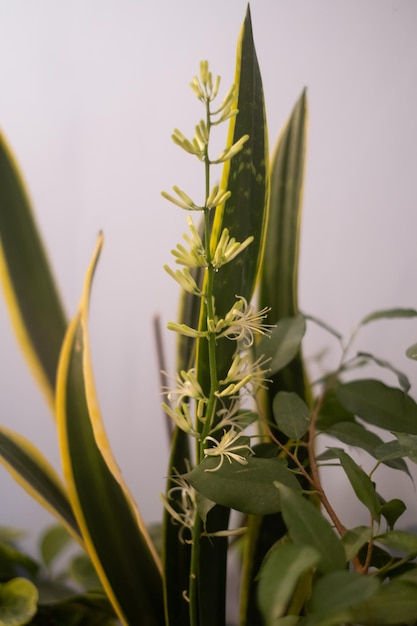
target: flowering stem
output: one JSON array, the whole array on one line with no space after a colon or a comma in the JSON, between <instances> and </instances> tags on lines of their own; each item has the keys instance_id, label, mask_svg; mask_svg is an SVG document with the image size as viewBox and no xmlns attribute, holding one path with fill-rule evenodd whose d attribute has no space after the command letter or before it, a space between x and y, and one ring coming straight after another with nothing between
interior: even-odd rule
<instances>
[{"instance_id":1,"label":"flowering stem","mask_svg":"<svg viewBox=\"0 0 417 626\"><path fill-rule=\"evenodd\" d=\"M218 382L216 356L216 334L210 331L207 336L210 379L210 390L205 413L205 419L200 440L197 444L196 456L198 465L203 460L204 454L205 439L210 431L212 421L215 413L217 400L215 394L218 388ZM200 517L196 515L192 536L192 542L189 591L190 611L190 626L198 626L198 587L200 556L200 541L202 529L202 523ZM210 246L211 230L210 209L205 205L204 210L204 219L205 235L204 240L207 263L206 276L206 288L205 303L207 315L207 319L214 319L215 314L213 301L214 283L214 269L212 262ZM210 118L210 102L206 100L206 124L208 137L204 152L205 174L205 198L209 198L210 190L210 163L208 151L208 143L211 125Z\"/></svg>"}]
</instances>

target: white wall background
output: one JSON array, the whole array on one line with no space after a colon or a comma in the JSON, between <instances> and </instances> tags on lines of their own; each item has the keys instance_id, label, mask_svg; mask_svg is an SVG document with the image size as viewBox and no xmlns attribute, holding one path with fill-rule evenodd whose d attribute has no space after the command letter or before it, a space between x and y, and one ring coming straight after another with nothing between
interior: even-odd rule
<instances>
[{"instance_id":1,"label":"white wall background","mask_svg":"<svg viewBox=\"0 0 417 626\"><path fill-rule=\"evenodd\" d=\"M162 199L159 192L176 184L194 194L202 188L198 168L169 139L174 126L190 135L202 112L188 87L201 59L209 58L213 71L222 75L224 91L233 79L236 41L246 8L246 0L155 0L145 3L137 0L0 0L0 123L23 170L69 315L74 314L98 229L104 229L106 241L94 287L91 320L93 352L100 402L115 453L147 522L160 518L159 492L163 487L167 450L159 403L158 377L151 322L154 313L160 313L164 324L177 316L177 289L162 268L185 229L185 214ZM251 7L255 40L263 77L272 148L279 131L304 86L308 87L310 126L300 272L300 303L303 310L322 318L346 334L370 310L394 306L417 306L416 266L417 78L417 3L413 0L253 0ZM33 440L58 466L59 462L53 422L17 348L4 306L0 301L0 421ZM417 321L404 323L380 322L362 333L360 347L392 361L416 380L417 365L404 357L404 350L417 340ZM0 468L1 524L29 529L33 537L53 519L15 485L4 469ZM316 330L307 337L307 354L333 342ZM407 524L414 523L417 509L411 483L406 483L410 508ZM351 491L336 481L335 499L345 503ZM169 362L174 364L174 338L165 333ZM387 482L384 496L400 495L401 486ZM344 523L358 523L348 506Z\"/></svg>"}]
</instances>

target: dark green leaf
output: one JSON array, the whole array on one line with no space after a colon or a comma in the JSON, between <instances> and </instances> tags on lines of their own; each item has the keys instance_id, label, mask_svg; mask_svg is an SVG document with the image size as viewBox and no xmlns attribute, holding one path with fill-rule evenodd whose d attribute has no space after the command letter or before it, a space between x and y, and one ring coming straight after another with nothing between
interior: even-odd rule
<instances>
[{"instance_id":1,"label":"dark green leaf","mask_svg":"<svg viewBox=\"0 0 417 626\"><path fill-rule=\"evenodd\" d=\"M352 560L358 553L361 548L369 542L372 536L372 529L367 526L360 526L349 530L343 535L342 540L345 550L346 557L347 561Z\"/></svg>"},{"instance_id":2,"label":"dark green leaf","mask_svg":"<svg viewBox=\"0 0 417 626\"><path fill-rule=\"evenodd\" d=\"M311 419L310 410L302 399L296 393L282 391L277 394L273 401L273 410L275 420L279 429L287 436L298 441L302 439L309 427Z\"/></svg>"},{"instance_id":3,"label":"dark green leaf","mask_svg":"<svg viewBox=\"0 0 417 626\"><path fill-rule=\"evenodd\" d=\"M303 496L287 486L277 482L276 484L281 496L281 509L290 537L295 543L312 546L320 553L320 561L317 566L320 571L324 573L344 568L346 563L345 552L342 542L337 536L329 523L315 506Z\"/></svg>"},{"instance_id":4,"label":"dark green leaf","mask_svg":"<svg viewBox=\"0 0 417 626\"><path fill-rule=\"evenodd\" d=\"M406 449L400 444L398 440L392 440L392 441L381 443L375 450L375 456L379 461L384 462L390 460L401 458L405 456Z\"/></svg>"},{"instance_id":5,"label":"dark green leaf","mask_svg":"<svg viewBox=\"0 0 417 626\"><path fill-rule=\"evenodd\" d=\"M342 450L335 448L331 448L339 459L344 470L351 484L358 499L367 507L371 514L373 519L378 521L380 518L380 513L381 505L372 482L368 475L364 471L347 453Z\"/></svg>"},{"instance_id":6,"label":"dark green leaf","mask_svg":"<svg viewBox=\"0 0 417 626\"><path fill-rule=\"evenodd\" d=\"M398 440L404 451L404 456L410 459L413 463L417 463L417 437L415 436L403 433L397 433Z\"/></svg>"},{"instance_id":7,"label":"dark green leaf","mask_svg":"<svg viewBox=\"0 0 417 626\"><path fill-rule=\"evenodd\" d=\"M375 457L375 449L381 445L382 441L378 436L366 429L360 424L354 421L334 423L326 432L327 435L337 438L341 442L350 446L358 447L364 450L374 457Z\"/></svg>"},{"instance_id":8,"label":"dark green leaf","mask_svg":"<svg viewBox=\"0 0 417 626\"><path fill-rule=\"evenodd\" d=\"M385 546L392 550L394 550L404 554L417 554L417 535L401 530L393 530L377 536L375 540Z\"/></svg>"},{"instance_id":9,"label":"dark green leaf","mask_svg":"<svg viewBox=\"0 0 417 626\"><path fill-rule=\"evenodd\" d=\"M336 390L337 396L344 407L369 423L387 430L417 435L417 406L412 398L397 388L389 387L377 380L365 379L354 381L339 385Z\"/></svg>"},{"instance_id":10,"label":"dark green leaf","mask_svg":"<svg viewBox=\"0 0 417 626\"><path fill-rule=\"evenodd\" d=\"M335 424L342 422L354 422L354 417L353 413L347 410L339 401L334 390L330 389L325 395L324 399L320 407L319 413L316 426L318 430L326 432L329 429Z\"/></svg>"},{"instance_id":11,"label":"dark green leaf","mask_svg":"<svg viewBox=\"0 0 417 626\"><path fill-rule=\"evenodd\" d=\"M329 573L318 580L314 586L311 599L308 606L308 611L312 613L317 623L323 626L338 625L346 621L350 621L351 611L352 608L359 605L374 595L380 586L378 579L370 576L364 576L352 571L338 571Z\"/></svg>"},{"instance_id":12,"label":"dark green leaf","mask_svg":"<svg viewBox=\"0 0 417 626\"><path fill-rule=\"evenodd\" d=\"M278 321L270 336L264 336L256 348L256 355L271 359L268 365L271 375L275 374L291 362L300 350L301 342L306 330L305 319L301 316L291 318L283 318Z\"/></svg>"},{"instance_id":13,"label":"dark green leaf","mask_svg":"<svg viewBox=\"0 0 417 626\"><path fill-rule=\"evenodd\" d=\"M402 458L392 458L380 459L377 453L378 448L383 444L383 440L374 433L368 430L358 423L354 421L336 423L327 430L326 434L333 436L343 443L363 449L369 454L386 465L395 469L400 470L410 475L407 465Z\"/></svg>"},{"instance_id":14,"label":"dark green leaf","mask_svg":"<svg viewBox=\"0 0 417 626\"><path fill-rule=\"evenodd\" d=\"M234 461L230 464L225 460L220 468L216 471L210 471L218 465L220 459L214 458L208 458L186 475L187 480L200 492L208 498L220 504L248 514L265 515L280 511L280 493L274 486L275 480L295 489L300 489L295 477L279 459L266 459L249 457L245 466Z\"/></svg>"},{"instance_id":15,"label":"dark green leaf","mask_svg":"<svg viewBox=\"0 0 417 626\"><path fill-rule=\"evenodd\" d=\"M417 596L415 584L399 581L401 580L394 580L386 584L381 586L377 592L370 598L357 607L352 610L352 616L351 621L366 626L392 626L408 624L414 624L417 616Z\"/></svg>"},{"instance_id":16,"label":"dark green leaf","mask_svg":"<svg viewBox=\"0 0 417 626\"><path fill-rule=\"evenodd\" d=\"M318 551L310 546L287 543L276 545L267 556L259 573L258 594L258 600L260 609L267 625L275 625L278 618L284 616L301 576L307 571L317 564L320 559L320 555Z\"/></svg>"},{"instance_id":17,"label":"dark green leaf","mask_svg":"<svg viewBox=\"0 0 417 626\"><path fill-rule=\"evenodd\" d=\"M383 503L381 507L381 513L386 520L391 530L393 529L396 522L406 510L406 506L402 500L395 498Z\"/></svg>"}]
</instances>

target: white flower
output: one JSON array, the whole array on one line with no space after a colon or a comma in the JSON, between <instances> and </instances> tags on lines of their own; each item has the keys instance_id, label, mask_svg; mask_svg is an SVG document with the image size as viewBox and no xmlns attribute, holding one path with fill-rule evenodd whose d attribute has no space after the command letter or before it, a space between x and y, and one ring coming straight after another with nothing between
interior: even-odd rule
<instances>
[{"instance_id":1,"label":"white flower","mask_svg":"<svg viewBox=\"0 0 417 626\"><path fill-rule=\"evenodd\" d=\"M267 306L260 311L255 311L241 295L224 318L218 318L215 314L214 319L208 319L207 326L209 332L216 333L219 337L223 337L240 342L243 348L247 349L252 346L254 339L254 335L258 334L267 335L270 331L271 325L264 324L263 321L266 317L269 309Z\"/></svg>"},{"instance_id":2,"label":"white flower","mask_svg":"<svg viewBox=\"0 0 417 626\"><path fill-rule=\"evenodd\" d=\"M216 393L217 397L233 396L240 390L245 387L251 386L251 393L254 394L259 387L266 388L266 380L265 375L268 370L262 368L270 359L263 360L263 355L253 362L249 354L237 352L228 371L226 378L219 381L220 385L224 387Z\"/></svg>"},{"instance_id":3,"label":"white flower","mask_svg":"<svg viewBox=\"0 0 417 626\"><path fill-rule=\"evenodd\" d=\"M162 493L161 498L164 505L171 516L171 522L180 524L181 528L179 532L179 538L184 544L183 534L186 529L192 530L195 520L197 512L196 495L195 491L187 481L181 475L177 474L170 479L176 485L170 489L165 497ZM175 502L172 506L170 501Z\"/></svg>"},{"instance_id":4,"label":"white flower","mask_svg":"<svg viewBox=\"0 0 417 626\"><path fill-rule=\"evenodd\" d=\"M187 371L183 370L176 375L176 387L168 391L167 396L171 403L174 401L179 404L186 398L197 400L207 400L197 379L195 367Z\"/></svg>"},{"instance_id":5,"label":"white flower","mask_svg":"<svg viewBox=\"0 0 417 626\"><path fill-rule=\"evenodd\" d=\"M232 427L229 431L224 430L224 433L220 441L211 436L207 436L204 441L204 443L211 442L209 443L215 444L211 447L206 447L204 450L205 457L212 456L219 456L220 460L218 464L215 468L204 470L207 472L213 472L219 470L223 463L225 457L231 465L233 459L240 464L245 465L248 463L246 456L237 453L240 451L248 450L250 454L254 454L249 444L242 442L250 440L246 437L242 437L240 431L237 431Z\"/></svg>"}]
</instances>

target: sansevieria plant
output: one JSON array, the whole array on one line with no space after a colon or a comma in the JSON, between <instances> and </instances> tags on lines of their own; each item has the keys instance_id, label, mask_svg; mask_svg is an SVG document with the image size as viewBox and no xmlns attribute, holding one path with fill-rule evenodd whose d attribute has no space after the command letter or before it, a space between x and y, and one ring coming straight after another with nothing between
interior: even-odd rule
<instances>
[{"instance_id":1,"label":"sansevieria plant","mask_svg":"<svg viewBox=\"0 0 417 626\"><path fill-rule=\"evenodd\" d=\"M46 592L35 568L0 542L0 625L28 624L158 626L220 626L226 623L226 600L238 606L235 620L242 626L338 626L344 624L417 624L417 535L395 527L407 505L399 499L386 500L378 471L383 464L411 479L407 461L417 462L417 405L409 394L409 379L381 357L354 350L357 330L347 342L329 325L299 311L297 288L301 210L306 147L307 101L303 90L280 136L270 161L263 91L248 9L238 42L234 84L226 91L204 60L190 88L202 106L192 139L175 128L172 138L187 158L201 162L201 192L197 199L178 187L162 195L184 213L187 229L182 241L172 252L173 264L164 268L180 287L180 318L168 324L168 331L178 334L177 373L163 392L163 408L173 427L170 454L162 473L168 476L165 493L161 495L164 511L159 551L120 472L105 433L94 382L89 342L88 313L92 285L104 241L100 233L85 281L77 314L71 321L66 318L18 168L3 137L0 144L0 274L13 325L24 352L55 416L62 464L62 478L24 436L0 426L0 460L22 486L55 516L90 559L97 578L80 588ZM307 323L320 323L340 344L340 364L318 381L311 381L300 350ZM368 524L347 528L322 485L321 474L330 471L351 483L353 502L367 511ZM352 378L352 370L372 363L390 371L398 385L390 387L375 379ZM380 319L417 317L416 309L403 308L374 312L362 320L356 330ZM239 599L227 594L227 566L230 553L238 564L240 581ZM225 149L215 152L212 139L227 125ZM335 442L318 455L316 440L323 432ZM20 567L1 570L5 554L15 555ZM369 473L362 468L357 451L374 460ZM407 355L414 359L417 350L411 346ZM374 432L373 425L386 433L384 438Z\"/></svg>"}]
</instances>

